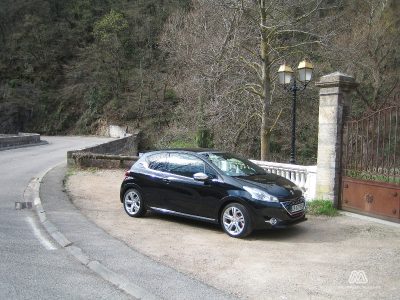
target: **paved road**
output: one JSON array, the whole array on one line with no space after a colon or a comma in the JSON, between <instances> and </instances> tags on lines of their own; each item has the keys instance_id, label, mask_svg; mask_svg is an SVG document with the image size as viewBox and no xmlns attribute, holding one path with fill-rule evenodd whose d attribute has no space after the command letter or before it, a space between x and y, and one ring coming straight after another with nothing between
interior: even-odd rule
<instances>
[{"instance_id":1,"label":"paved road","mask_svg":"<svg viewBox=\"0 0 400 300\"><path fill-rule=\"evenodd\" d=\"M99 143L105 139L70 137L47 137L48 145L37 146L4 151L0 152L0 299L126 299L133 298L94 273L71 256L68 251L61 247L45 232L33 210L15 210L15 201L23 201L23 193L30 180L47 169L66 160L66 151ZM233 297L153 260L141 254L108 234L88 220L73 206L64 192L62 182L65 172L65 165L56 167L44 177L40 190L40 196L47 217L72 243L75 247L79 247L90 259L88 266L106 278L112 276L122 278L127 291L132 295L144 296L150 299L208 299L217 300L233 299ZM111 272L104 272L97 267L99 263Z\"/></svg>"},{"instance_id":2,"label":"paved road","mask_svg":"<svg viewBox=\"0 0 400 300\"><path fill-rule=\"evenodd\" d=\"M114 281L119 286L126 287L128 292L137 298L153 299L196 300L235 300L234 295L228 295L214 288L163 264L163 259L161 262L155 261L135 250L135 244L131 248L121 241L111 236L86 218L71 202L67 195L63 190L63 181L66 170L64 165L60 165L50 171L42 180L40 191L41 202L46 212L46 216L70 242L88 256L90 261L100 262L108 270L105 274L100 271L99 275L109 278L115 275L121 279ZM135 235L137 230L133 223L126 234ZM158 245L157 251L164 253L164 247L171 247L167 244ZM96 212L99 208L94 201L92 208ZM119 202L118 196L114 201Z\"/></svg>"},{"instance_id":3,"label":"paved road","mask_svg":"<svg viewBox=\"0 0 400 300\"><path fill-rule=\"evenodd\" d=\"M36 216L32 210L14 210L15 201L22 201L24 190L31 178L48 168L66 160L66 151L100 143L105 139L90 137L42 137L50 144L10 150L0 151L0 299L109 299L113 298L124 299L130 299L127 295L93 273L74 259L63 249L59 249L38 224Z\"/></svg>"}]
</instances>

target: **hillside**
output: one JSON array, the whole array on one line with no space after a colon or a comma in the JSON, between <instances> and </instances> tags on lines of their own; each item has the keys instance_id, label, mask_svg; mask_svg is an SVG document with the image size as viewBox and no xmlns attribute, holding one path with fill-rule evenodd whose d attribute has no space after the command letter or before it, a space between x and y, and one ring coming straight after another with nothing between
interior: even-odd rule
<instances>
[{"instance_id":1,"label":"hillside","mask_svg":"<svg viewBox=\"0 0 400 300\"><path fill-rule=\"evenodd\" d=\"M256 157L260 156L260 113L263 109L259 96L248 87L257 88L257 74L251 67L260 64L260 29L258 1L164 0L70 0L2 0L0 4L0 133L21 131L48 134L94 134L107 124L114 123L142 129L145 135L142 147L194 146L198 140L203 145L239 152L247 156ZM275 160L284 160L288 158L290 139L290 96L276 82L276 70L284 60L294 67L306 56L315 65L314 78L338 70L354 75L361 86L353 101L353 115L357 117L398 101L400 56L398 48L400 37L399 4L396 0L346 1L335 0L313 1L269 1L270 10L266 23L269 28L280 28L282 33L274 33L268 43L270 90L268 101L271 105L267 113L269 158ZM318 106L318 91L311 83L305 92L299 93L298 114L298 153L302 162L315 161L316 149Z\"/></svg>"}]
</instances>

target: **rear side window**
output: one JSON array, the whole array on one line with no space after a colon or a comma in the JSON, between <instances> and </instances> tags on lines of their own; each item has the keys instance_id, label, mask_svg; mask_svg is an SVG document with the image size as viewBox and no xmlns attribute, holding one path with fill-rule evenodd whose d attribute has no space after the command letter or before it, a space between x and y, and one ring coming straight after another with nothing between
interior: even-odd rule
<instances>
[{"instance_id":1,"label":"rear side window","mask_svg":"<svg viewBox=\"0 0 400 300\"><path fill-rule=\"evenodd\" d=\"M205 163L200 159L191 155L187 154L177 154L172 153L169 158L168 171L170 173L182 176L188 177L192 177L196 173L202 172L205 173Z\"/></svg>"},{"instance_id":2,"label":"rear side window","mask_svg":"<svg viewBox=\"0 0 400 300\"><path fill-rule=\"evenodd\" d=\"M149 170L150 169L160 171L167 171L168 161L168 153L159 153L151 155L146 159Z\"/></svg>"}]
</instances>

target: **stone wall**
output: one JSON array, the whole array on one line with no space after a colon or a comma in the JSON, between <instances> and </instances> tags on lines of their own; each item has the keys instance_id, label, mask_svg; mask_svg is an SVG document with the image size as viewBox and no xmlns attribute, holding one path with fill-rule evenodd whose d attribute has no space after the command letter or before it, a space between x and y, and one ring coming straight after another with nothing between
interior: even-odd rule
<instances>
[{"instance_id":1,"label":"stone wall","mask_svg":"<svg viewBox=\"0 0 400 300\"><path fill-rule=\"evenodd\" d=\"M68 165L77 167L82 168L102 168L107 169L120 168L127 169L131 167L134 162L138 160L138 156L132 156L114 155L106 154L106 155L90 153L82 152L73 153L68 160Z\"/></svg>"},{"instance_id":2,"label":"stone wall","mask_svg":"<svg viewBox=\"0 0 400 300\"><path fill-rule=\"evenodd\" d=\"M138 147L139 131L133 134L129 134L126 136L109 142L86 148L80 151L101 154L123 155L136 156L138 153Z\"/></svg>"},{"instance_id":3,"label":"stone wall","mask_svg":"<svg viewBox=\"0 0 400 300\"><path fill-rule=\"evenodd\" d=\"M115 140L79 150L67 151L67 160L68 166L73 166L85 168L89 167L104 168L129 168L138 158L138 152L139 132Z\"/></svg>"},{"instance_id":4,"label":"stone wall","mask_svg":"<svg viewBox=\"0 0 400 300\"><path fill-rule=\"evenodd\" d=\"M6 134L0 134L0 149L3 149L12 147L16 147L24 145L36 144L41 142L39 134L27 133L18 133L18 135Z\"/></svg>"}]
</instances>

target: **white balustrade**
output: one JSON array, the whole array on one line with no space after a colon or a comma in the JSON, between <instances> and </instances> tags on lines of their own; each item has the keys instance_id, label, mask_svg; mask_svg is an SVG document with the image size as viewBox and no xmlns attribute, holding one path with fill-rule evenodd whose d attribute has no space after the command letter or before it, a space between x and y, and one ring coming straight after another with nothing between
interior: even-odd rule
<instances>
[{"instance_id":1,"label":"white balustrade","mask_svg":"<svg viewBox=\"0 0 400 300\"><path fill-rule=\"evenodd\" d=\"M311 201L315 199L316 191L316 176L317 166L307 166L288 164L278 163L274 162L251 160L254 163L258 165L270 173L276 174L286 178L293 182L298 186L304 191L304 196L307 201Z\"/></svg>"}]
</instances>

